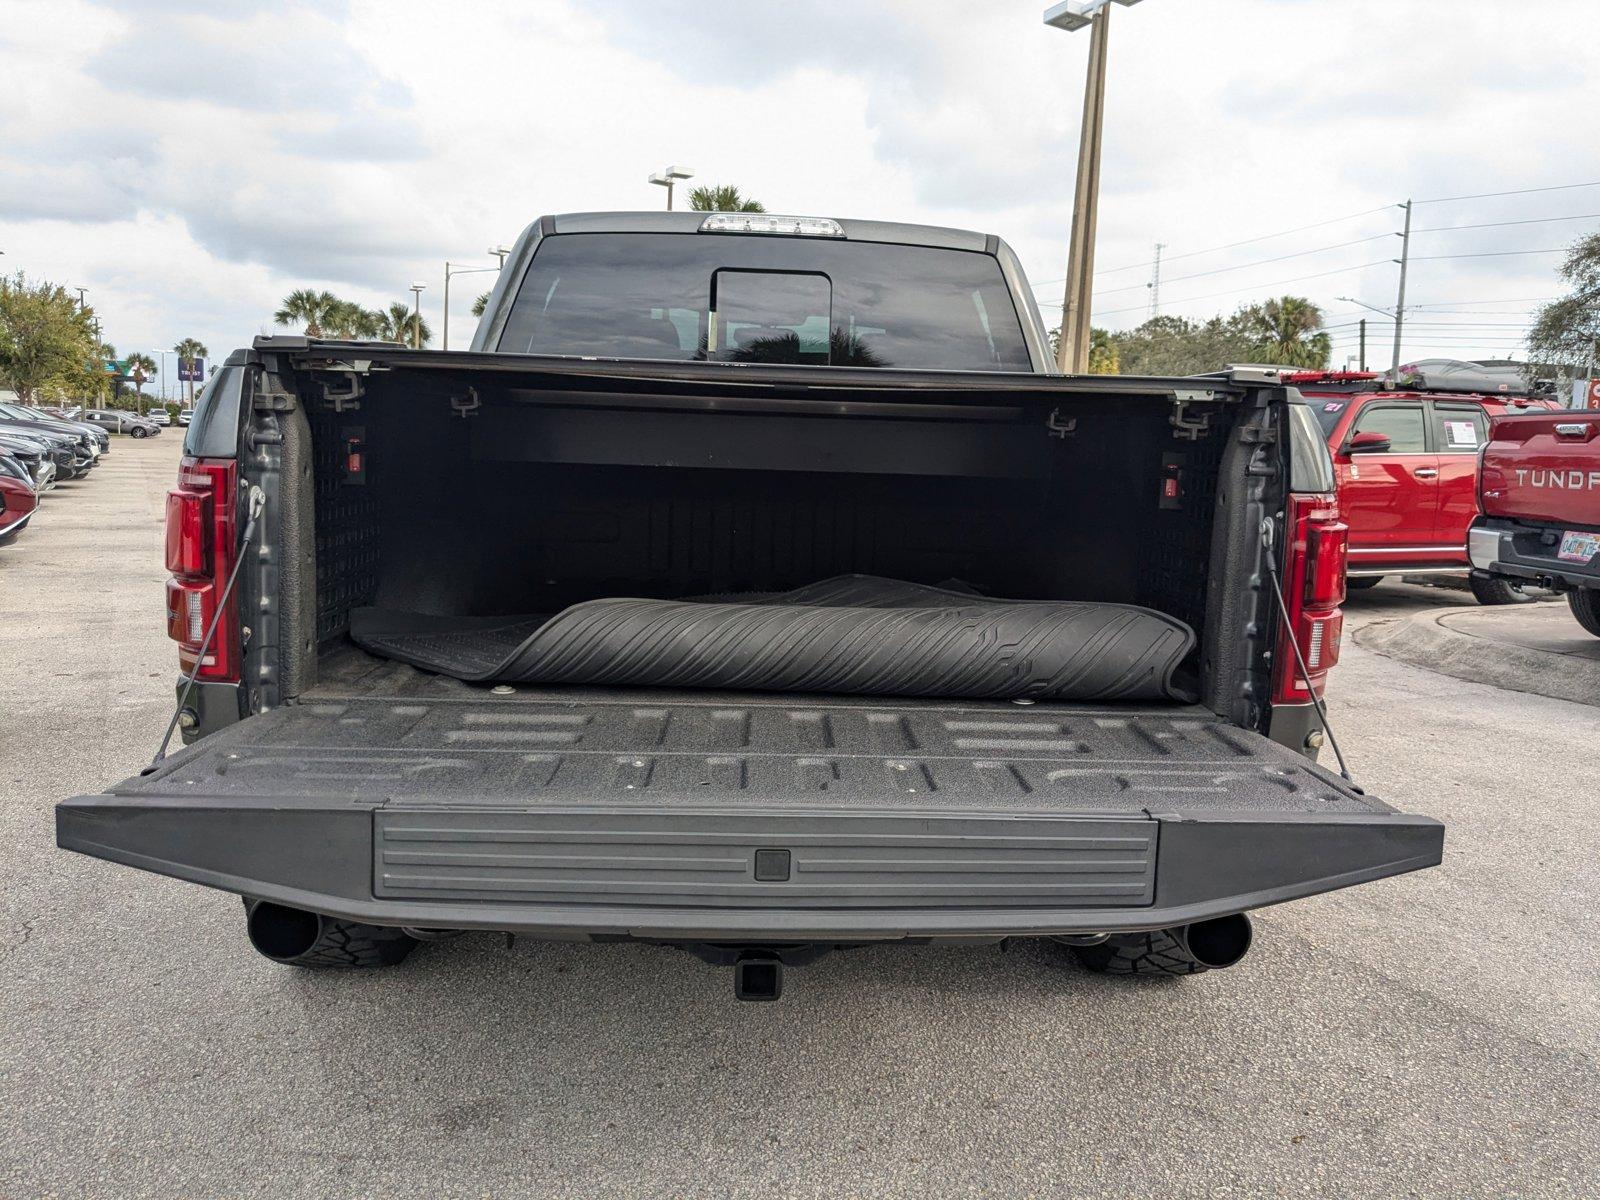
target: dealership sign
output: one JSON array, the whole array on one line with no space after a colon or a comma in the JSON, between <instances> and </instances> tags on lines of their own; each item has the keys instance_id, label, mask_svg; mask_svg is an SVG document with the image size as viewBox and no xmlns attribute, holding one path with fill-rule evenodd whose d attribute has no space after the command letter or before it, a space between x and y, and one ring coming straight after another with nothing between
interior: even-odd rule
<instances>
[{"instance_id":1,"label":"dealership sign","mask_svg":"<svg viewBox=\"0 0 1600 1200\"><path fill-rule=\"evenodd\" d=\"M204 360L198 358L188 361L180 360L178 378L180 382L193 382L198 383L204 381Z\"/></svg>"}]
</instances>

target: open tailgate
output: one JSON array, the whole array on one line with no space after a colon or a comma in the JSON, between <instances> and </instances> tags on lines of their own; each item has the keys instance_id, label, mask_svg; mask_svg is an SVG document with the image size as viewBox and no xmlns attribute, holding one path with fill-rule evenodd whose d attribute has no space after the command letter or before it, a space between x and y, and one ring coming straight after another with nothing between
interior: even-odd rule
<instances>
[{"instance_id":1,"label":"open tailgate","mask_svg":"<svg viewBox=\"0 0 1600 1200\"><path fill-rule=\"evenodd\" d=\"M464 699L330 698L269 711L202 740L150 773L57 806L58 844L97 857L346 919L393 926L498 929L557 936L799 940L1068 933L1158 928L1240 911L1438 864L1444 828L1433 820L1398 813L1281 746L1196 708L826 699L736 694L564 690Z\"/></svg>"}]
</instances>

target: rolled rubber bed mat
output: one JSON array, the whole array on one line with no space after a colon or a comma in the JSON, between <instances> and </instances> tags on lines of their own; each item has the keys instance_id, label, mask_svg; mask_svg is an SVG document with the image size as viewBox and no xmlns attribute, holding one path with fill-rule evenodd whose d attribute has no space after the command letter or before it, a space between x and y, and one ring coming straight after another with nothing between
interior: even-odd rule
<instances>
[{"instance_id":1,"label":"rolled rubber bed mat","mask_svg":"<svg viewBox=\"0 0 1600 1200\"><path fill-rule=\"evenodd\" d=\"M352 640L372 653L471 682L553 683L994 699L1125 700L1194 700L1172 677L1195 643L1194 631L1175 618L1141 607L1103 603L1010 600L868 576L848 574L783 593L678 599L599 599L576 604L551 615L483 617L438 616L365 607L351 612Z\"/></svg>"}]
</instances>

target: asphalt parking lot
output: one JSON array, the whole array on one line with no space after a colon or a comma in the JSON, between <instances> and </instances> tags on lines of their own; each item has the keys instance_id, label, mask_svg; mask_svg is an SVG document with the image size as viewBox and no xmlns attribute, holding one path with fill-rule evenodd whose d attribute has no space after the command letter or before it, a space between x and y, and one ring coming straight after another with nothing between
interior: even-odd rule
<instances>
[{"instance_id":1,"label":"asphalt parking lot","mask_svg":"<svg viewBox=\"0 0 1600 1200\"><path fill-rule=\"evenodd\" d=\"M1377 655L1348 640L1331 707L1357 780L1393 804L1449 823L1444 867L1260 913L1256 949L1237 969L1184 981L1097 978L1046 942L978 950L887 948L839 954L792 973L777 1005L735 1005L727 974L670 949L518 943L483 934L425 947L392 972L317 974L275 966L248 949L236 898L55 850L51 806L61 796L99 790L147 762L169 715L175 660L163 622L162 498L176 471L178 430L144 443L122 439L91 479L58 487L0 567L0 1196L843 1196L848 1195L1593 1196L1593 1147L1600 1143L1600 843L1594 775L1600 708L1464 682ZM1467 597L1387 583L1350 601L1352 628Z\"/></svg>"}]
</instances>

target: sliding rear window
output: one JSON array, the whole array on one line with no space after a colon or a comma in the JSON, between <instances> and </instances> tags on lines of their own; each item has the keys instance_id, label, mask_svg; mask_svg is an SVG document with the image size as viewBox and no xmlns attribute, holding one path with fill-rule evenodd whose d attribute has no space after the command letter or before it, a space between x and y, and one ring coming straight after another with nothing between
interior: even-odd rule
<instances>
[{"instance_id":1,"label":"sliding rear window","mask_svg":"<svg viewBox=\"0 0 1600 1200\"><path fill-rule=\"evenodd\" d=\"M986 253L833 239L709 234L576 234L547 236L540 244L521 285L498 348L501 352L682 361L701 360L981 371L1030 371L1021 324L997 260Z\"/></svg>"}]
</instances>

